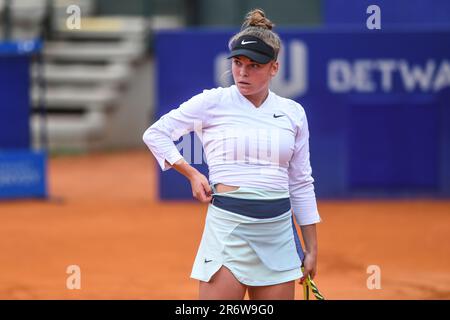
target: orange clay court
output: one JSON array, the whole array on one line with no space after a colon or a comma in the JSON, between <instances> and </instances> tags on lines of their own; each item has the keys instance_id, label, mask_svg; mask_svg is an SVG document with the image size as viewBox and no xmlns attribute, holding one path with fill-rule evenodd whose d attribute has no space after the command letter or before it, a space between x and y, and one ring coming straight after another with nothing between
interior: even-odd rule
<instances>
[{"instance_id":1,"label":"orange clay court","mask_svg":"<svg viewBox=\"0 0 450 320\"><path fill-rule=\"evenodd\" d=\"M207 206L191 202L157 202L157 168L149 151L143 150L72 156L51 157L49 161L49 201L35 200L0 202L0 299L197 299L198 282L189 277L203 227ZM450 201L420 200L411 199L398 201L318 201L323 222L318 227L319 252L318 273L315 282L326 299L450 299ZM78 265L81 269L81 290L70 290L66 288L68 265ZM372 264L381 268L381 289L368 290L366 282L369 276L367 269ZM296 298L303 299L302 287L297 283Z\"/></svg>"}]
</instances>

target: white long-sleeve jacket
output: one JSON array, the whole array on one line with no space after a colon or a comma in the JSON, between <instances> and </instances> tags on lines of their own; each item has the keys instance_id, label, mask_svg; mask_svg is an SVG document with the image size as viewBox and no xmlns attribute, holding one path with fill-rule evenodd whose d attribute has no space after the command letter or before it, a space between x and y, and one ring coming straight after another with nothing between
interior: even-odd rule
<instances>
[{"instance_id":1,"label":"white long-sleeve jacket","mask_svg":"<svg viewBox=\"0 0 450 320\"><path fill-rule=\"evenodd\" d=\"M280 97L271 91L261 106L257 108L233 86L206 90L187 101L163 116L145 131L143 139L155 157L162 170L170 169L165 160L171 165L183 157L174 142L187 133L195 131L202 144L209 170L209 179L211 184L222 183L227 185L272 190L289 190L291 204L293 212L299 225L315 224L321 220L318 212L313 183L312 170L310 164L308 123L304 109L301 105L292 100ZM196 159L202 159L197 154Z\"/></svg>"}]
</instances>

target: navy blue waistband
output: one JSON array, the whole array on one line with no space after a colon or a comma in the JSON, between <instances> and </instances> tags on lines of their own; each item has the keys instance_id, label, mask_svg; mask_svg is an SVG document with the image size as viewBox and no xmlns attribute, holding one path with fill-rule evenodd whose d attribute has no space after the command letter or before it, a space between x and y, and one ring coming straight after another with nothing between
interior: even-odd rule
<instances>
[{"instance_id":1,"label":"navy blue waistband","mask_svg":"<svg viewBox=\"0 0 450 320\"><path fill-rule=\"evenodd\" d=\"M212 204L217 207L231 212L254 218L260 218L262 219L275 217L285 213L291 209L290 198L274 199L243 199L217 195L213 195Z\"/></svg>"}]
</instances>

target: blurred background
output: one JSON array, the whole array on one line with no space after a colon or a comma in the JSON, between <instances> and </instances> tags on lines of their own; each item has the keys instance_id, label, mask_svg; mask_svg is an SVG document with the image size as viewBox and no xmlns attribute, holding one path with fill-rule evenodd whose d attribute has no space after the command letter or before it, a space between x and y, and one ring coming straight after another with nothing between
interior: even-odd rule
<instances>
[{"instance_id":1,"label":"blurred background","mask_svg":"<svg viewBox=\"0 0 450 320\"><path fill-rule=\"evenodd\" d=\"M271 88L275 93L299 101L307 112L310 130L311 161L323 224L319 227L321 254L318 282L325 296L334 299L450 299L450 262L447 251L450 214L450 1L440 0L388 1L344 0L276 0L0 0L0 272L0 299L37 298L72 298L195 299L198 284L188 278L201 234L206 207L192 201L188 181L172 170L162 173L142 141L143 131L162 115L203 90L232 84L226 57L228 39L238 31L247 11L262 7L282 38L281 69ZM195 157L196 143L185 144L192 135L177 142L184 157L207 175L207 165ZM370 290L366 282L369 265L381 266L383 289ZM67 289L68 265L80 265L83 289ZM367 8L377 4L379 11Z\"/></svg>"}]
</instances>

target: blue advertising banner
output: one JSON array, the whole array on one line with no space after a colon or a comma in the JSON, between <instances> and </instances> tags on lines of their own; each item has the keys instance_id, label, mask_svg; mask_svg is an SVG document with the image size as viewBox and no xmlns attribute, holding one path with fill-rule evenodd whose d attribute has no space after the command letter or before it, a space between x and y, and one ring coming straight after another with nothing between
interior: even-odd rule
<instances>
[{"instance_id":1,"label":"blue advertising banner","mask_svg":"<svg viewBox=\"0 0 450 320\"><path fill-rule=\"evenodd\" d=\"M7 42L0 42L0 150L7 150L25 148L29 148L31 139L29 126L31 109L30 104L30 64L31 54L35 53L41 49L42 43L37 40L29 40L31 41Z\"/></svg>"},{"instance_id":2,"label":"blue advertising banner","mask_svg":"<svg viewBox=\"0 0 450 320\"><path fill-rule=\"evenodd\" d=\"M31 111L30 102L30 91L31 55L42 49L42 42L38 40L30 40L28 41L16 41L0 42L0 200L7 199L37 197L41 198L47 196L46 165L47 156L45 152L30 151L30 115Z\"/></svg>"},{"instance_id":3,"label":"blue advertising banner","mask_svg":"<svg viewBox=\"0 0 450 320\"><path fill-rule=\"evenodd\" d=\"M46 166L47 154L44 152L31 151L25 150L21 151L15 150L17 151L0 152L0 200L4 199L27 198L33 197L42 198L47 196L47 170Z\"/></svg>"},{"instance_id":4,"label":"blue advertising banner","mask_svg":"<svg viewBox=\"0 0 450 320\"><path fill-rule=\"evenodd\" d=\"M284 29L279 32L284 44L279 57L280 65L279 75L273 79L271 89L279 95L296 100L305 108L309 120L311 160L317 196L331 198L366 196L450 196L450 40L450 30L436 31L395 32L345 31ZM229 30L187 30L159 32L156 38L157 68L157 119L204 89L231 85L230 61L226 59L228 39L234 34ZM192 199L190 185L186 179L174 170L161 173L159 185L161 199ZM207 165L192 159L192 150L181 150L186 160L207 175Z\"/></svg>"}]
</instances>

